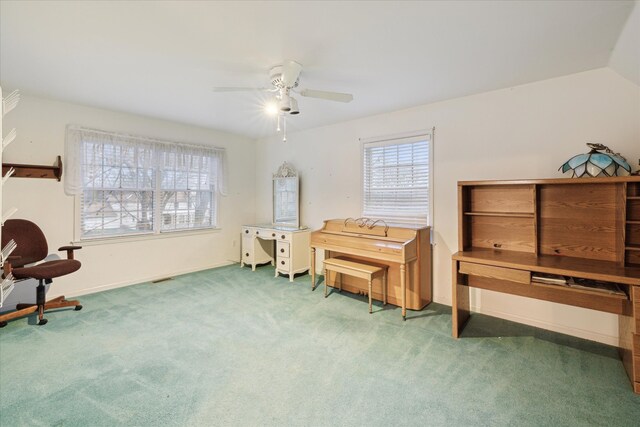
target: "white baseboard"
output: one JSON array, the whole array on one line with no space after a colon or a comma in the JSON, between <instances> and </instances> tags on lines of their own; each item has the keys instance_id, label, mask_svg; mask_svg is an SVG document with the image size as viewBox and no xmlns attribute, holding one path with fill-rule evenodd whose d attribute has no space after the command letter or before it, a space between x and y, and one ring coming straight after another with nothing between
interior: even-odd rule
<instances>
[{"instance_id":1,"label":"white baseboard","mask_svg":"<svg viewBox=\"0 0 640 427\"><path fill-rule=\"evenodd\" d=\"M159 279L187 274L199 271L231 265L237 263L237 261L224 261L226 262L216 263L201 267L175 271L169 274L165 274L157 275L130 280L104 285L84 289L73 292L66 292L68 297L72 298L95 293L142 283L150 282Z\"/></svg>"},{"instance_id":2,"label":"white baseboard","mask_svg":"<svg viewBox=\"0 0 640 427\"><path fill-rule=\"evenodd\" d=\"M602 343L614 346L619 346L619 337L600 333L585 329L562 325L555 324L553 323L505 312L493 310L484 310L477 307L470 307L473 312L479 313L535 327L572 336Z\"/></svg>"},{"instance_id":3,"label":"white baseboard","mask_svg":"<svg viewBox=\"0 0 640 427\"><path fill-rule=\"evenodd\" d=\"M470 308L473 313L478 313L511 321L551 331L573 336L614 346L619 346L619 337L615 335L604 334L585 329L562 325L557 324L524 316L497 310L488 310L471 304ZM433 301L440 304L451 306L452 304L451 299L444 301Z\"/></svg>"}]
</instances>

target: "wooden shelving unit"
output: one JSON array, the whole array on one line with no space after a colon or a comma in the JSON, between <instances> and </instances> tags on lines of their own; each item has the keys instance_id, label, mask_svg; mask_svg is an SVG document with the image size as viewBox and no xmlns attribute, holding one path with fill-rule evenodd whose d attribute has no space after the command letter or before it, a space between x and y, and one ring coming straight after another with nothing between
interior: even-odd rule
<instances>
[{"instance_id":1,"label":"wooden shelving unit","mask_svg":"<svg viewBox=\"0 0 640 427\"><path fill-rule=\"evenodd\" d=\"M640 394L640 177L630 177L512 181L470 181L458 183L459 225L458 252L453 255L453 335L458 338L469 316L469 288L473 287L618 314L620 319L620 343L622 359L636 392ZM531 278L536 272L587 281L614 284L622 290L613 292L550 284L535 283Z\"/></svg>"},{"instance_id":2,"label":"wooden shelving unit","mask_svg":"<svg viewBox=\"0 0 640 427\"><path fill-rule=\"evenodd\" d=\"M637 182L627 183L627 191L625 223L625 263L630 266L638 266L640 269L640 183Z\"/></svg>"},{"instance_id":3,"label":"wooden shelving unit","mask_svg":"<svg viewBox=\"0 0 640 427\"><path fill-rule=\"evenodd\" d=\"M2 307L6 298L14 288L14 279L11 273L9 264L7 263L7 259L16 247L15 242L12 240L1 249L0 262L0 267L2 270L0 277L0 307ZM2 153L7 146L16 139L16 130L12 129L5 137L3 131L3 117L13 109L18 104L20 97L18 91L14 91L6 97L3 96L2 90L0 87L0 135L2 139L0 146L0 163L2 163ZM6 182L6 178L10 177L16 170L9 169L5 172L3 169L3 176L6 176L0 182L0 243L1 241L1 227L6 219L14 213L17 209L12 208L5 212L2 208L2 188Z\"/></svg>"}]
</instances>

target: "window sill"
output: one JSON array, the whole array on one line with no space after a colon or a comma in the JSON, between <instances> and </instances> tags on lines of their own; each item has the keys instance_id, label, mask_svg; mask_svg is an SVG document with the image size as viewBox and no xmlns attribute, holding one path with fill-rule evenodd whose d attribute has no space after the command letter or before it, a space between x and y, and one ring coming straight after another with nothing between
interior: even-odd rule
<instances>
[{"instance_id":1,"label":"window sill","mask_svg":"<svg viewBox=\"0 0 640 427\"><path fill-rule=\"evenodd\" d=\"M160 233L139 234L135 235L125 236L101 237L82 240L76 239L69 243L85 246L116 244L161 239L186 237L200 235L220 233L222 228L208 228L206 229L173 231Z\"/></svg>"}]
</instances>

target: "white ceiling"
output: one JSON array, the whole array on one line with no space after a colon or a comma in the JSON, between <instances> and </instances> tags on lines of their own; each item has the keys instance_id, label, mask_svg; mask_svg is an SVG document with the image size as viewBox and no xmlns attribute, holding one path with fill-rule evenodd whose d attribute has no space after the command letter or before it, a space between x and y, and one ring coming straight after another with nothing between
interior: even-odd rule
<instances>
[{"instance_id":1,"label":"white ceiling","mask_svg":"<svg viewBox=\"0 0 640 427\"><path fill-rule=\"evenodd\" d=\"M345 104L299 97L300 115L288 121L289 130L305 129L375 114L606 66L620 33L634 6L633 1L361 2L191 2L187 1L129 2L58 1L30 2L0 1L0 83L6 88L20 88L23 92L81 104L187 123L255 137L274 134L274 120L260 111L260 96L254 93L212 93L212 86L268 86L268 68L290 58L303 64L301 87L354 93L355 101Z\"/></svg>"}]
</instances>

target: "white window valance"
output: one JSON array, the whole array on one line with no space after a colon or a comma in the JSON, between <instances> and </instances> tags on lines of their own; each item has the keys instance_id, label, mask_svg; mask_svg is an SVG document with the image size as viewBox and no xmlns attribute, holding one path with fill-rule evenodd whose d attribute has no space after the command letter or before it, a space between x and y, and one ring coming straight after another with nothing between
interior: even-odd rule
<instances>
[{"instance_id":1,"label":"white window valance","mask_svg":"<svg viewBox=\"0 0 640 427\"><path fill-rule=\"evenodd\" d=\"M215 177L210 184L217 193L223 196L227 196L227 162L225 149L150 138L146 137L85 128L75 125L67 126L65 149L65 159L64 190L67 195L81 195L83 191L83 182L82 165L85 160L84 143L90 142L112 147L116 146L129 149L136 152L136 161L138 169L147 170L163 170L169 156L177 167L193 162L196 158L209 158L210 176Z\"/></svg>"}]
</instances>

